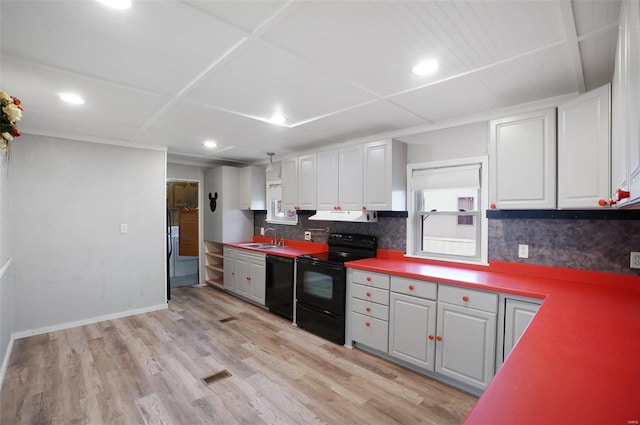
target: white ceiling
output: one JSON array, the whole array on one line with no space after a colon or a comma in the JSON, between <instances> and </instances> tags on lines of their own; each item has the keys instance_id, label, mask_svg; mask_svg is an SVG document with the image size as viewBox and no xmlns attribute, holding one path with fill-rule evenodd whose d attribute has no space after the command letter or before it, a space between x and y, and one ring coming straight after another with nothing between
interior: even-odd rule
<instances>
[{"instance_id":1,"label":"white ceiling","mask_svg":"<svg viewBox=\"0 0 640 425\"><path fill-rule=\"evenodd\" d=\"M0 0L0 88L21 99L25 110L20 126L22 132L126 145L167 147L173 157L207 161L264 162L267 151L285 154L379 134L407 134L463 117L547 98L590 90L612 80L620 6L619 1L600 0L478 1L149 1L133 0L133 7L126 11L110 9L94 0ZM414 64L425 57L437 57L441 66L434 75L419 77L410 72ZM70 90L85 97L86 105L73 107L61 103L56 93ZM277 108L287 117L286 126L277 126L267 121ZM211 151L202 145L205 139L215 140L219 146Z\"/></svg>"}]
</instances>

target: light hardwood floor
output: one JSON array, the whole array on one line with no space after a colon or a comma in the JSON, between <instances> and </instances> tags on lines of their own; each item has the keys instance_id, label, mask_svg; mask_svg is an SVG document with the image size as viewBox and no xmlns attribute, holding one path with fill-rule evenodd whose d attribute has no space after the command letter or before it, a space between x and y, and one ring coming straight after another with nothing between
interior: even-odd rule
<instances>
[{"instance_id":1,"label":"light hardwood floor","mask_svg":"<svg viewBox=\"0 0 640 425\"><path fill-rule=\"evenodd\" d=\"M292 326L289 322L213 288L184 287L173 290L169 309L16 340L0 398L0 424L308 424L428 424L461 423L476 401L475 397L358 350L336 345ZM207 385L201 379L223 370L229 371L232 376Z\"/></svg>"}]
</instances>

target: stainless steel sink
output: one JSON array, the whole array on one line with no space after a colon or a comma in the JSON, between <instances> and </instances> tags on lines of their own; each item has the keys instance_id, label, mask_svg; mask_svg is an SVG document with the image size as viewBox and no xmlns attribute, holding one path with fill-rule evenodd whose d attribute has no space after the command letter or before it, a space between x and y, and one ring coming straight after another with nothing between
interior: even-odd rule
<instances>
[{"instance_id":1,"label":"stainless steel sink","mask_svg":"<svg viewBox=\"0 0 640 425\"><path fill-rule=\"evenodd\" d=\"M287 248L287 246L283 246L275 244L265 243L247 243L243 244L240 244L240 246L248 248L261 249L266 249L283 248Z\"/></svg>"}]
</instances>

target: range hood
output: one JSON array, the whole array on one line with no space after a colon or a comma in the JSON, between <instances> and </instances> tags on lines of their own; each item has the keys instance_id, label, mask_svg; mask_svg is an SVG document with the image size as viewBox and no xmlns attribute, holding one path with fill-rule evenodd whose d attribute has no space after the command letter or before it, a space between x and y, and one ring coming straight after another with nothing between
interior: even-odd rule
<instances>
[{"instance_id":1,"label":"range hood","mask_svg":"<svg viewBox=\"0 0 640 425\"><path fill-rule=\"evenodd\" d=\"M374 223L378 221L377 213L374 211L338 211L331 210L327 211L317 211L315 215L309 217L309 220L336 221L353 222Z\"/></svg>"}]
</instances>

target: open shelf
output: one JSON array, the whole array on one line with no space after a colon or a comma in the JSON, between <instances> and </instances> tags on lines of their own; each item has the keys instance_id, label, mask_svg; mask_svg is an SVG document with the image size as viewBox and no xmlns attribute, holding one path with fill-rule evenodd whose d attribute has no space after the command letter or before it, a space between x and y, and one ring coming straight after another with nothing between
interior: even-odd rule
<instances>
[{"instance_id":1,"label":"open shelf","mask_svg":"<svg viewBox=\"0 0 640 425\"><path fill-rule=\"evenodd\" d=\"M221 288L224 286L224 266L223 247L222 243L210 241L205 241L205 282L209 285L214 287Z\"/></svg>"}]
</instances>

